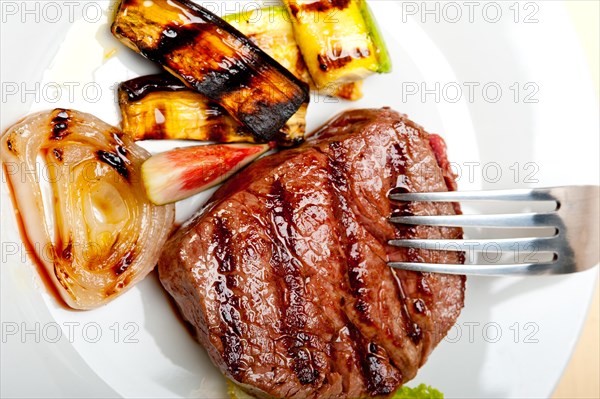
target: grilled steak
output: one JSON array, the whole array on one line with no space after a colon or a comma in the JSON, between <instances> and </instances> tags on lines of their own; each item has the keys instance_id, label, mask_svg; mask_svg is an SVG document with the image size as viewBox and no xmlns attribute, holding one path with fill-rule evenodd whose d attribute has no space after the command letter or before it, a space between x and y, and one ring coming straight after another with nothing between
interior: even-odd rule
<instances>
[{"instance_id":1,"label":"grilled steak","mask_svg":"<svg viewBox=\"0 0 600 399\"><path fill-rule=\"evenodd\" d=\"M260 159L220 188L200 214L180 228L166 245L159 262L159 277L217 366L247 391L260 397L293 398L352 398L390 394L414 375L457 318L463 305L465 277L401 271L389 268L385 263L396 260L461 263L461 254L397 248L387 245L387 240L401 237L460 238L461 229L419 226L400 228L387 221L391 214L455 214L453 204L441 203L392 204L386 197L392 188L408 191L446 191L455 185L445 154L445 145L438 136L430 135L403 115L385 108L377 110L357 110L344 113L317 132L300 147Z\"/></svg>"}]
</instances>

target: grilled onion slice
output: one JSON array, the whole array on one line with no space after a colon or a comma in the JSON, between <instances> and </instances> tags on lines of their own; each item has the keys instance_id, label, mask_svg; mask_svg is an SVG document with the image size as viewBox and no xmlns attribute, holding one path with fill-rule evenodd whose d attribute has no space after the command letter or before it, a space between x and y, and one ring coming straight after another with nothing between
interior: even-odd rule
<instances>
[{"instance_id":1,"label":"grilled onion slice","mask_svg":"<svg viewBox=\"0 0 600 399\"><path fill-rule=\"evenodd\" d=\"M154 267L161 249L172 227L174 216L174 206L155 206L147 199L140 177L140 166L150 154L117 129L88 114L63 109L31 115L6 131L1 140L3 166L12 190L16 210L22 219L23 235L31 244L40 263L66 303L75 309L89 309L107 303L145 277Z\"/></svg>"}]
</instances>

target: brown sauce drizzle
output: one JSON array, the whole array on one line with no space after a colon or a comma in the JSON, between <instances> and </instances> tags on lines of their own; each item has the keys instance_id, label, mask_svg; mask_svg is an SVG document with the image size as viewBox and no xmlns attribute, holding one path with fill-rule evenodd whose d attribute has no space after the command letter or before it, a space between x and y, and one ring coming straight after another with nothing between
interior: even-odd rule
<instances>
[{"instance_id":1,"label":"brown sauce drizzle","mask_svg":"<svg viewBox=\"0 0 600 399\"><path fill-rule=\"evenodd\" d=\"M119 90L127 94L128 99L131 101L136 101L140 100L149 94L153 92L168 91L172 92L190 90L183 82L171 75L166 73L158 74L143 76L123 82L119 85Z\"/></svg>"},{"instance_id":2,"label":"brown sauce drizzle","mask_svg":"<svg viewBox=\"0 0 600 399\"><path fill-rule=\"evenodd\" d=\"M41 280L47 291L63 309L70 309L60 294L59 291L51 277L43 262L38 255L26 232L24 222L18 207L17 201L14 195L14 189L11 180L7 178L6 181L8 186L11 199L14 210L15 218L21 239L23 242L25 251L29 256L36 269ZM5 163L3 165L4 172L6 176L9 176Z\"/></svg>"}]
</instances>

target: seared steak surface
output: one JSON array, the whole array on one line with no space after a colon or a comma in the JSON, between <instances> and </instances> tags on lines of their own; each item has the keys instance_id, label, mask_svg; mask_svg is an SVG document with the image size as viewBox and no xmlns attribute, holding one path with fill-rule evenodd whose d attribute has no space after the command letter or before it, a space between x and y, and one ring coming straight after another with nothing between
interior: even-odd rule
<instances>
[{"instance_id":1,"label":"seared steak surface","mask_svg":"<svg viewBox=\"0 0 600 399\"><path fill-rule=\"evenodd\" d=\"M385 263L396 260L456 263L462 261L458 253L395 248L387 245L387 240L400 237L461 238L461 229L425 227L399 228L386 220L391 214L455 214L453 204L431 203L392 204L386 196L394 186L407 191L444 191L455 188L442 141L393 110L353 110L340 115L297 148L260 159L220 188L202 212L179 229L166 245L159 262L160 280L173 297L185 318L195 327L197 336L221 371L253 394L263 397L290 398L354 398L389 394L413 376L458 317L463 304L465 278L458 276L419 273L390 269Z\"/></svg>"}]
</instances>

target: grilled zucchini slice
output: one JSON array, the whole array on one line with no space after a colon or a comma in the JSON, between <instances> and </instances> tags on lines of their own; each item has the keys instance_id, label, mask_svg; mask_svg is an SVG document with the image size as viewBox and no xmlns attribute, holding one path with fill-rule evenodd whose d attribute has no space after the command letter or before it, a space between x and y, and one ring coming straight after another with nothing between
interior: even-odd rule
<instances>
[{"instance_id":1,"label":"grilled zucchini slice","mask_svg":"<svg viewBox=\"0 0 600 399\"><path fill-rule=\"evenodd\" d=\"M274 6L261 9L252 9L246 12L226 15L222 18L246 36L260 48L272 57L299 79L308 83L311 79L295 39L292 25L286 10L283 6Z\"/></svg>"},{"instance_id":2,"label":"grilled zucchini slice","mask_svg":"<svg viewBox=\"0 0 600 399\"><path fill-rule=\"evenodd\" d=\"M315 88L295 38L293 28L290 17L284 6L271 6L260 9L252 9L248 11L224 16L223 19L241 32L292 73L299 79L310 84L313 89ZM339 84L331 84L317 90L322 94L349 100L357 100L362 98L362 81Z\"/></svg>"},{"instance_id":3,"label":"grilled zucchini slice","mask_svg":"<svg viewBox=\"0 0 600 399\"><path fill-rule=\"evenodd\" d=\"M283 0L290 13L296 39L315 85L320 89L333 85L361 80L373 73L386 73L391 71L391 61L379 30L365 0Z\"/></svg>"},{"instance_id":4,"label":"grilled zucchini slice","mask_svg":"<svg viewBox=\"0 0 600 399\"><path fill-rule=\"evenodd\" d=\"M252 134L235 120L220 106L206 97L188 88L180 81L171 75L164 73L162 74L144 76L124 82L119 85L118 94L119 104L122 116L122 129L135 140L156 139L187 139L223 142L250 142L254 141Z\"/></svg>"},{"instance_id":5,"label":"grilled zucchini slice","mask_svg":"<svg viewBox=\"0 0 600 399\"><path fill-rule=\"evenodd\" d=\"M144 76L121 83L118 89L119 104L122 117L122 130L135 140L156 139L185 139L221 142L261 142L251 132L232 118L225 109L201 94L189 88L170 74L161 74ZM306 103L300 108L275 136L274 141L281 146L291 146L302 142L305 130Z\"/></svg>"},{"instance_id":6,"label":"grilled zucchini slice","mask_svg":"<svg viewBox=\"0 0 600 399\"><path fill-rule=\"evenodd\" d=\"M122 0L112 27L112 32L120 41L147 58L160 64L186 84L222 106L236 120L242 124L260 141L272 140L285 123L309 98L308 86L276 62L236 29L212 13L188 0Z\"/></svg>"}]
</instances>

